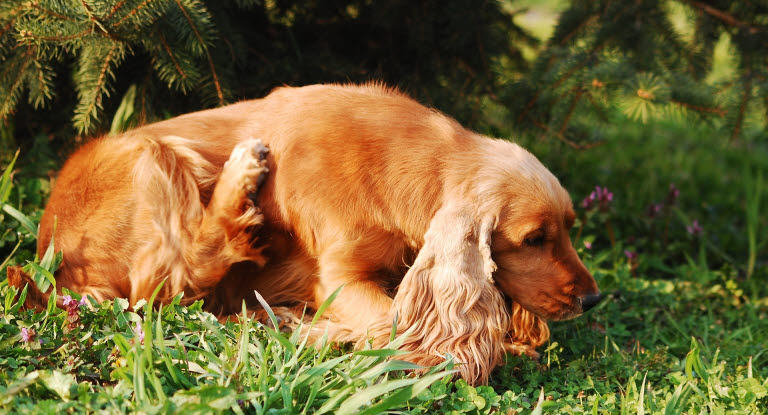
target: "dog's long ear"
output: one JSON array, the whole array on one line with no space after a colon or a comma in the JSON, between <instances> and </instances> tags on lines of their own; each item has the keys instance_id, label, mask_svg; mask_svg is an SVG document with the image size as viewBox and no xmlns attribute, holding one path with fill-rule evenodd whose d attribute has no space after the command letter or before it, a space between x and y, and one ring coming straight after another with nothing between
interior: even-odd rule
<instances>
[{"instance_id":1,"label":"dog's long ear","mask_svg":"<svg viewBox=\"0 0 768 415\"><path fill-rule=\"evenodd\" d=\"M511 318L507 340L504 348L509 352L516 355L525 354L533 358L538 358L539 354L536 350L537 347L543 345L549 339L550 333L548 325L546 321L525 309L516 302L511 302L510 307Z\"/></svg>"},{"instance_id":2,"label":"dog's long ear","mask_svg":"<svg viewBox=\"0 0 768 415\"><path fill-rule=\"evenodd\" d=\"M425 237L425 243L412 266L405 276L394 299L394 310L399 314L398 329L414 329L403 349L414 351L415 361L428 361L427 356L435 357L449 353L462 364L458 367L464 379L471 384L486 382L491 371L503 358L504 351L503 342L510 321L502 296L493 283L492 274L497 267L491 258L490 241L495 221L493 217L479 218L472 206L448 204L436 212Z\"/></svg>"}]
</instances>

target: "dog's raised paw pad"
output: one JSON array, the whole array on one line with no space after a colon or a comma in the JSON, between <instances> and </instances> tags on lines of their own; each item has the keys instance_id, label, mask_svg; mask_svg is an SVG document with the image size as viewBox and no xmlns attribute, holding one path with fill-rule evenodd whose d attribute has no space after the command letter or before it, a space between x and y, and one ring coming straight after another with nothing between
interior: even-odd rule
<instances>
[{"instance_id":1,"label":"dog's raised paw pad","mask_svg":"<svg viewBox=\"0 0 768 415\"><path fill-rule=\"evenodd\" d=\"M261 139L250 139L253 143L252 149L254 156L260 160L265 160L269 152L269 148L264 145Z\"/></svg>"}]
</instances>

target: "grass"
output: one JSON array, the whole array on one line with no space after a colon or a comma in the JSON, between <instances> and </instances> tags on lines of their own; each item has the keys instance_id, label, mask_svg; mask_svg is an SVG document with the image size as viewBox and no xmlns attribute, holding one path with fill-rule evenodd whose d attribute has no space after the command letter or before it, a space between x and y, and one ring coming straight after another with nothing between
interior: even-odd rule
<instances>
[{"instance_id":1,"label":"grass","mask_svg":"<svg viewBox=\"0 0 768 415\"><path fill-rule=\"evenodd\" d=\"M374 413L389 407L408 413L504 413L510 410L530 413L543 389L544 399L539 407L546 413L698 413L703 410L758 414L767 403L768 390L765 369L768 359L764 346L768 340L768 300L749 302L737 282L722 274L717 284L706 286L687 281L657 281L630 277L628 263L613 267L588 255L588 263L604 281L611 278L622 283L611 289L609 298L594 311L578 320L553 324L553 336L540 361L514 357L495 372L490 386L473 387L444 377L445 371L416 378L400 372L413 367L387 358L398 353L392 350L349 351L343 346L322 342L318 348L310 347L296 333L280 333L247 318L221 325L197 303L187 308L177 304L179 299L157 311L141 305L130 309L125 299L77 309L77 317L51 306L46 312L19 311L13 288L0 286L3 302L0 335L0 408L18 413L57 412L169 412L300 413L355 413L363 407ZM35 330L29 342L22 341L21 328Z\"/></svg>"}]
</instances>

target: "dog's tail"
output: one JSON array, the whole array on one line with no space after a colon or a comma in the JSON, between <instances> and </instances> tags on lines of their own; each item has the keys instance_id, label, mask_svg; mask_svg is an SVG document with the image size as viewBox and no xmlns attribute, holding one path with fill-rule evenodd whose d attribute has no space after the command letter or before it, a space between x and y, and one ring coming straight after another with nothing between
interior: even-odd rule
<instances>
[{"instance_id":1,"label":"dog's tail","mask_svg":"<svg viewBox=\"0 0 768 415\"><path fill-rule=\"evenodd\" d=\"M151 226L150 239L141 241L128 277L131 282L130 302L134 303L142 298L149 299L159 282L166 281L156 301L163 301L173 294L183 291L195 292L195 288L186 277L190 272L187 259L184 255L185 245L193 242L192 230L196 228L203 214L201 195L214 186L219 173L218 169L194 149L194 143L190 140L176 136L152 137L137 136L121 138L126 141L121 149L131 154L124 156L134 160L131 172L137 208L146 210L135 214L142 226ZM26 286L25 307L40 310L46 308L52 289L43 293L30 276L20 267L7 267L8 283L21 291ZM81 295L89 295L98 301L114 298L121 295L109 281L101 281L85 278L83 286L65 286ZM55 274L57 281L71 270L59 269ZM62 267L67 268L66 251Z\"/></svg>"},{"instance_id":2,"label":"dog's tail","mask_svg":"<svg viewBox=\"0 0 768 415\"><path fill-rule=\"evenodd\" d=\"M194 242L192 230L196 229L204 213L201 201L201 189L212 189L219 173L215 166L194 149L194 141L172 135L159 138L148 138L143 140L140 153L133 170L133 179L139 200L137 205L152 208L150 213L153 239L144 243L137 253L136 267L131 272L131 303L143 298L148 299L159 283L165 278L165 284L157 300L163 300L172 294L184 291L195 292L197 288L190 285L189 273L195 271L188 268L189 258L184 258L184 252L188 252L185 245Z\"/></svg>"}]
</instances>

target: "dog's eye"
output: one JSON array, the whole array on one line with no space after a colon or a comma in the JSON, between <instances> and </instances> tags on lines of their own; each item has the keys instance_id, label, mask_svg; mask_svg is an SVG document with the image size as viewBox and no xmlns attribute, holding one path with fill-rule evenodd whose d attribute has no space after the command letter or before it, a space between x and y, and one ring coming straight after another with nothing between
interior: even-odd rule
<instances>
[{"instance_id":1,"label":"dog's eye","mask_svg":"<svg viewBox=\"0 0 768 415\"><path fill-rule=\"evenodd\" d=\"M535 236L529 237L524 240L525 244L532 247L538 247L543 245L545 240L544 235L537 235Z\"/></svg>"}]
</instances>

